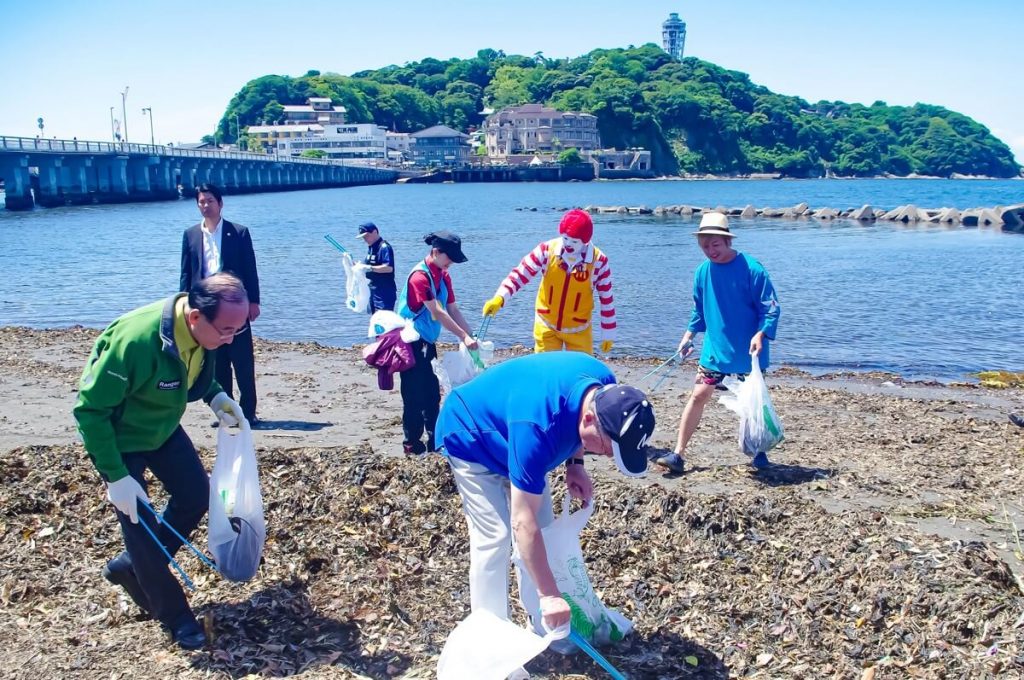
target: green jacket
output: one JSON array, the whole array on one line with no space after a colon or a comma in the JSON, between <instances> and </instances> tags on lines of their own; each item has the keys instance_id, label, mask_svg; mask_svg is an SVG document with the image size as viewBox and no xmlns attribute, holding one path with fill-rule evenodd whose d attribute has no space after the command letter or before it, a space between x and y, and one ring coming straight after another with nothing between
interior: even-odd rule
<instances>
[{"instance_id":1,"label":"green jacket","mask_svg":"<svg viewBox=\"0 0 1024 680\"><path fill-rule=\"evenodd\" d=\"M143 306L120 317L108 326L97 340L81 378L78 399L73 411L86 451L105 480L112 482L129 475L122 457L123 453L153 451L163 445L179 425L188 403L203 398L207 403L222 390L214 378L214 356L207 351L199 375L192 387L188 389L187 370L174 339L174 305L180 294L168 299Z\"/></svg>"}]
</instances>

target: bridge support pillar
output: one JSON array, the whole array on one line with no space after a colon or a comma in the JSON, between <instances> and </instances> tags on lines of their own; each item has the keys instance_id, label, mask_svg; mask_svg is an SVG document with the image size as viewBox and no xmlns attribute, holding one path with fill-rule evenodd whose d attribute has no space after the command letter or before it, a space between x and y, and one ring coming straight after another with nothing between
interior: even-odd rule
<instances>
[{"instance_id":1,"label":"bridge support pillar","mask_svg":"<svg viewBox=\"0 0 1024 680\"><path fill-rule=\"evenodd\" d=\"M0 163L0 175L5 181L5 207L9 210L31 210L35 204L33 197L27 156L11 156Z\"/></svg>"},{"instance_id":2,"label":"bridge support pillar","mask_svg":"<svg viewBox=\"0 0 1024 680\"><path fill-rule=\"evenodd\" d=\"M110 203L125 202L129 200L126 169L127 163L127 157L123 156L108 157L98 156L92 159L97 180L97 185L95 198L98 203Z\"/></svg>"},{"instance_id":3,"label":"bridge support pillar","mask_svg":"<svg viewBox=\"0 0 1024 680\"><path fill-rule=\"evenodd\" d=\"M203 159L196 160L196 167L194 175L194 187L204 183L215 183L215 182L212 176L213 162Z\"/></svg>"},{"instance_id":4,"label":"bridge support pillar","mask_svg":"<svg viewBox=\"0 0 1024 680\"><path fill-rule=\"evenodd\" d=\"M63 164L63 158L58 156L44 158L38 162L38 186L35 197L37 205L44 207L56 207L65 205L62 186Z\"/></svg>"}]
</instances>

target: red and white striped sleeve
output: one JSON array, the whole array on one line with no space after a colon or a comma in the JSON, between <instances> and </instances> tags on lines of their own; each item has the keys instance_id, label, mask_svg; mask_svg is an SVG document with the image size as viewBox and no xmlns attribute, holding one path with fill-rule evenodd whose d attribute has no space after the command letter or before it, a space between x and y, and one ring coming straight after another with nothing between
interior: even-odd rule
<instances>
[{"instance_id":1,"label":"red and white striped sleeve","mask_svg":"<svg viewBox=\"0 0 1024 680\"><path fill-rule=\"evenodd\" d=\"M543 276L546 271L548 261L549 241L544 241L537 246L516 265L499 286L495 294L502 297L507 302L517 292L524 287L536 276Z\"/></svg>"},{"instance_id":2,"label":"red and white striped sleeve","mask_svg":"<svg viewBox=\"0 0 1024 680\"><path fill-rule=\"evenodd\" d=\"M601 336L602 340L615 340L616 328L616 315L612 290L613 282L611 269L607 256L602 252L596 259L594 268L593 287L599 297L599 305Z\"/></svg>"}]
</instances>

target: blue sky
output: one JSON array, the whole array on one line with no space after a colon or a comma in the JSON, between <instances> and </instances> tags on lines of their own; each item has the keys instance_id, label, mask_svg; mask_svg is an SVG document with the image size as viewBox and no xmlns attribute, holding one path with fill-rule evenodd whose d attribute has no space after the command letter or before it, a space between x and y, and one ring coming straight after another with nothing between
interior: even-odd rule
<instances>
[{"instance_id":1,"label":"blue sky","mask_svg":"<svg viewBox=\"0 0 1024 680\"><path fill-rule=\"evenodd\" d=\"M468 57L487 47L530 56L539 50L549 57L579 56L594 48L660 43L660 23L674 10L688 25L686 53L750 75L753 81L780 93L798 95L812 102L822 99L909 105L919 101L942 105L977 119L1013 148L1019 161L1024 162L1024 59L1013 33L1024 25L1024 3L1020 0L861 0L854 2L807 0L683 2L586 0L487 2L393 0L389 2L264 1L176 4L146 0L36 1L1 0L4 97L0 103L0 135L36 136L36 118L43 116L47 138L110 139L110 106L120 120L124 86L129 140L149 142L149 120L140 109L152 107L156 142L195 141L211 131L232 96L249 80L264 74L300 75L311 69L344 73L433 57Z\"/></svg>"}]
</instances>

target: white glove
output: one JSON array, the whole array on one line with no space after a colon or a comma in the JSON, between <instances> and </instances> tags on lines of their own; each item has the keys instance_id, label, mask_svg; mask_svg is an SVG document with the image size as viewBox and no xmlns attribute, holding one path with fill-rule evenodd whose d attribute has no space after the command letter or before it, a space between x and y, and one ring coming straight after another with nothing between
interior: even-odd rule
<instances>
[{"instance_id":1,"label":"white glove","mask_svg":"<svg viewBox=\"0 0 1024 680\"><path fill-rule=\"evenodd\" d=\"M355 263L353 266L354 271L359 272L366 272L370 270L370 265L363 263Z\"/></svg>"},{"instance_id":2,"label":"white glove","mask_svg":"<svg viewBox=\"0 0 1024 680\"><path fill-rule=\"evenodd\" d=\"M150 503L147 494L138 482L132 476L128 475L114 482L107 482L107 492L108 500L122 513L128 516L133 523L138 523L138 499Z\"/></svg>"},{"instance_id":3,"label":"white glove","mask_svg":"<svg viewBox=\"0 0 1024 680\"><path fill-rule=\"evenodd\" d=\"M244 418L241 408L238 403L233 400L224 392L220 392L210 401L210 407L223 425L229 427L238 425L240 421Z\"/></svg>"}]
</instances>

